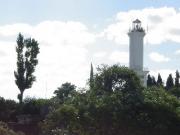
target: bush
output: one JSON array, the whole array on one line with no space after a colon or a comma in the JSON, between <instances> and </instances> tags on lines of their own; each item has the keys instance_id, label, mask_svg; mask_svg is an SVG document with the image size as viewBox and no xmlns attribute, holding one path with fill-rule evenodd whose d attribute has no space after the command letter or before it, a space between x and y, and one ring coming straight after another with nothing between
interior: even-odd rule
<instances>
[{"instance_id":1,"label":"bush","mask_svg":"<svg viewBox=\"0 0 180 135\"><path fill-rule=\"evenodd\" d=\"M48 112L48 107L49 107L51 103L50 100L46 99L41 99L31 98L27 98L23 101L25 102L21 105L20 104L20 109L19 113L22 114L38 115L42 117L43 119L45 116Z\"/></svg>"},{"instance_id":2,"label":"bush","mask_svg":"<svg viewBox=\"0 0 180 135\"><path fill-rule=\"evenodd\" d=\"M21 132L19 132L17 133L10 129L8 127L6 123L0 122L0 135L25 135Z\"/></svg>"},{"instance_id":3,"label":"bush","mask_svg":"<svg viewBox=\"0 0 180 135\"><path fill-rule=\"evenodd\" d=\"M148 88L143 91L144 98L144 102L142 107L140 115L138 115L139 123L139 124L143 125L144 128L152 128L154 131L166 134L178 134L180 131L179 126L180 128L180 101L174 96L170 94L164 89L163 88L151 87L152 88Z\"/></svg>"},{"instance_id":4,"label":"bush","mask_svg":"<svg viewBox=\"0 0 180 135\"><path fill-rule=\"evenodd\" d=\"M7 122L8 121L14 121L16 118L16 116L18 105L14 100L5 100L4 98L0 97L0 120L3 121Z\"/></svg>"}]
</instances>

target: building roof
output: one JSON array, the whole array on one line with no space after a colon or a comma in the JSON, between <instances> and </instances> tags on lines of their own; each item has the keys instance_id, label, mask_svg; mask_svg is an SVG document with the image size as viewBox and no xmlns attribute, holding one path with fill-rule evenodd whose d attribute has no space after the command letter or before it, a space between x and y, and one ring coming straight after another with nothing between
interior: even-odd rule
<instances>
[{"instance_id":1,"label":"building roof","mask_svg":"<svg viewBox=\"0 0 180 135\"><path fill-rule=\"evenodd\" d=\"M134 22L133 20L133 23L140 23L142 22L138 19L137 18Z\"/></svg>"}]
</instances>

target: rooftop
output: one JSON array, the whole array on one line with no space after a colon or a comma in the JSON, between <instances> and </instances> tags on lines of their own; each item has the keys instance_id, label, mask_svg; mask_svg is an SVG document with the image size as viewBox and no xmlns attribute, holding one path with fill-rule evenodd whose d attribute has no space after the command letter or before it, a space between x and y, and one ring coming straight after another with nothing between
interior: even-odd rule
<instances>
[{"instance_id":1,"label":"rooftop","mask_svg":"<svg viewBox=\"0 0 180 135\"><path fill-rule=\"evenodd\" d=\"M137 18L134 22L133 20L133 23L140 23L142 22L138 19Z\"/></svg>"}]
</instances>

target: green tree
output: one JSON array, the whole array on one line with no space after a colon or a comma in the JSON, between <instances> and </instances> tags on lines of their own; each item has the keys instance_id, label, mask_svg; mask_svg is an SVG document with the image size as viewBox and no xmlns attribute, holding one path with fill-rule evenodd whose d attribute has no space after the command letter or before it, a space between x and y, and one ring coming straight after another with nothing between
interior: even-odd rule
<instances>
[{"instance_id":1,"label":"green tree","mask_svg":"<svg viewBox=\"0 0 180 135\"><path fill-rule=\"evenodd\" d=\"M9 128L7 124L3 122L0 121L0 135L24 135L24 133L20 132L15 132Z\"/></svg>"},{"instance_id":2,"label":"green tree","mask_svg":"<svg viewBox=\"0 0 180 135\"><path fill-rule=\"evenodd\" d=\"M163 83L162 78L159 72L158 74L157 85L159 86L163 86Z\"/></svg>"},{"instance_id":3,"label":"green tree","mask_svg":"<svg viewBox=\"0 0 180 135\"><path fill-rule=\"evenodd\" d=\"M179 76L179 72L177 69L176 71L175 74L176 72L175 81L175 87L174 87L170 89L170 93L178 98L180 98L180 87L178 86L180 86L179 82L180 74Z\"/></svg>"},{"instance_id":4,"label":"green tree","mask_svg":"<svg viewBox=\"0 0 180 135\"><path fill-rule=\"evenodd\" d=\"M127 89L136 91L137 89L141 87L140 83L140 79L139 79L134 71L130 70L126 67L121 66L117 65L110 66L103 65L101 69L99 66L98 71L98 72L95 76L95 89L98 90L102 90L108 92L118 91L122 91Z\"/></svg>"},{"instance_id":5,"label":"green tree","mask_svg":"<svg viewBox=\"0 0 180 135\"><path fill-rule=\"evenodd\" d=\"M94 86L94 77L93 66L91 62L91 64L90 76L89 85L90 83L90 88L91 90Z\"/></svg>"},{"instance_id":6,"label":"green tree","mask_svg":"<svg viewBox=\"0 0 180 135\"><path fill-rule=\"evenodd\" d=\"M140 85L140 81L136 74L131 70L126 67L122 67L118 65L114 65L112 66L104 66L98 69L98 73L95 74L94 83L95 84L93 89L89 91L86 91L83 93L78 92L74 97L70 97L71 100L65 100L64 103L59 106L50 113L47 118L42 125L48 129L46 132L49 135L51 131L57 128L60 129L64 128L69 130L76 134L85 135L95 134L96 135L104 134L109 135L120 134L120 125L125 123L120 118L124 117L120 114L127 114L133 117L138 111L137 107L140 103L141 99L141 95L140 94L143 87ZM71 116L75 115L75 117L69 117L69 113ZM133 108L131 111L131 106Z\"/></svg>"},{"instance_id":7,"label":"green tree","mask_svg":"<svg viewBox=\"0 0 180 135\"><path fill-rule=\"evenodd\" d=\"M170 91L170 93L180 99L180 87L173 87Z\"/></svg>"},{"instance_id":8,"label":"green tree","mask_svg":"<svg viewBox=\"0 0 180 135\"><path fill-rule=\"evenodd\" d=\"M25 90L31 88L33 83L36 79L36 77L32 74L35 72L35 68L38 63L37 54L38 56L39 50L38 42L34 39L29 38L25 39L24 38L22 34L19 34L17 38L17 44L16 48L17 56L17 71L14 71L15 81L16 84L20 91L20 93L18 96L19 102L22 103L23 101L23 94Z\"/></svg>"},{"instance_id":9,"label":"green tree","mask_svg":"<svg viewBox=\"0 0 180 135\"><path fill-rule=\"evenodd\" d=\"M54 91L54 95L55 94L57 99L58 99L61 104L65 102L65 100L72 96L72 93L76 90L76 86L68 82L64 83L60 86L62 87L58 87L57 90Z\"/></svg>"},{"instance_id":10,"label":"green tree","mask_svg":"<svg viewBox=\"0 0 180 135\"><path fill-rule=\"evenodd\" d=\"M45 119L42 124L44 135L65 134L92 135L115 135L119 134L134 135L167 135L171 134L175 135L179 135L180 129L180 103L178 99L174 96L165 91L163 87L153 87L145 88L140 85L140 81L136 74L131 70L125 67L121 67L117 65L112 66L104 66L98 69L97 73L95 75L95 83L93 90L87 91L83 93L78 92L75 96L71 97L70 96L71 100L65 100L65 102L53 110Z\"/></svg>"},{"instance_id":11,"label":"green tree","mask_svg":"<svg viewBox=\"0 0 180 135\"><path fill-rule=\"evenodd\" d=\"M146 127L152 130L153 131L154 129L156 135L159 134L163 135L178 134L180 131L179 127L180 125L180 101L174 96L170 94L162 87L149 87L151 88L146 88L143 92L144 97L143 110L143 115L142 113L138 118L143 121L139 121Z\"/></svg>"},{"instance_id":12,"label":"green tree","mask_svg":"<svg viewBox=\"0 0 180 135\"><path fill-rule=\"evenodd\" d=\"M176 70L175 85L177 87L179 87L180 83L179 85L179 80L180 76L178 70Z\"/></svg>"},{"instance_id":13,"label":"green tree","mask_svg":"<svg viewBox=\"0 0 180 135\"><path fill-rule=\"evenodd\" d=\"M152 76L152 86L156 86L157 84L156 80L154 76Z\"/></svg>"},{"instance_id":14,"label":"green tree","mask_svg":"<svg viewBox=\"0 0 180 135\"><path fill-rule=\"evenodd\" d=\"M34 115L38 115L40 119L43 119L48 112L49 110L49 106L52 106L51 101L48 99L39 99L33 98L27 97L29 98L25 98L23 104L23 106L21 108L21 112L18 113L23 114L27 114Z\"/></svg>"},{"instance_id":15,"label":"green tree","mask_svg":"<svg viewBox=\"0 0 180 135\"><path fill-rule=\"evenodd\" d=\"M147 86L150 87L158 85L157 84L155 77L153 76L148 75L147 80Z\"/></svg>"},{"instance_id":16,"label":"green tree","mask_svg":"<svg viewBox=\"0 0 180 135\"><path fill-rule=\"evenodd\" d=\"M174 84L173 78L171 73L170 75L169 73L169 75L166 82L166 89L169 90L172 88L173 88Z\"/></svg>"},{"instance_id":17,"label":"green tree","mask_svg":"<svg viewBox=\"0 0 180 135\"><path fill-rule=\"evenodd\" d=\"M15 101L11 100L5 100L4 98L0 97L0 121L9 122L7 121L12 121L16 119L17 109L18 111L18 105Z\"/></svg>"},{"instance_id":18,"label":"green tree","mask_svg":"<svg viewBox=\"0 0 180 135\"><path fill-rule=\"evenodd\" d=\"M149 87L153 85L152 81L152 77L148 74L147 79L147 86Z\"/></svg>"}]
</instances>

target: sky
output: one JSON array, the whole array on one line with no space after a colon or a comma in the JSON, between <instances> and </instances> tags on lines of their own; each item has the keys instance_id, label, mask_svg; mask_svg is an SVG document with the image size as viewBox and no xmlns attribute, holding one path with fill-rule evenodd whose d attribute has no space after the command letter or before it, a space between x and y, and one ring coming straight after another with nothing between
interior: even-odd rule
<instances>
[{"instance_id":1,"label":"sky","mask_svg":"<svg viewBox=\"0 0 180 135\"><path fill-rule=\"evenodd\" d=\"M165 81L170 72L174 76L176 70L180 70L180 2L176 0L93 0L11 0L0 0L0 71L0 96L1 96L7 99L17 99L17 95L19 91L14 81L14 70L16 70L16 54L15 49L17 36L20 31L23 34L25 38L33 37L39 42L40 52L38 56L39 63L35 72L36 80L31 89L26 89L24 97L48 98L53 96L53 92L65 82L70 82L74 84L80 89L87 86L87 82L90 72L90 64L92 61L95 70L98 65L104 64L113 65L111 64L129 65L129 39L127 35L129 29L132 25L132 21L138 18L142 21L142 25L146 31L146 35L144 39L144 67L149 69L151 75L157 76L159 72Z\"/></svg>"}]
</instances>

